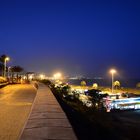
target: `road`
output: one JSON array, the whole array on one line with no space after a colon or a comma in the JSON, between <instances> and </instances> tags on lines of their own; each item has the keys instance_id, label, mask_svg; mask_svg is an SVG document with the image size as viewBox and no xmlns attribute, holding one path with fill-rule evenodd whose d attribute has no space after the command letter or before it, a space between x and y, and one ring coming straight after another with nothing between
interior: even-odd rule
<instances>
[{"instance_id":1,"label":"road","mask_svg":"<svg viewBox=\"0 0 140 140\"><path fill-rule=\"evenodd\" d=\"M20 134L27 119L29 115L31 108L33 102L36 94L36 90L32 85L28 84L20 84L16 85L10 85L0 89L0 140L17 140Z\"/></svg>"},{"instance_id":2,"label":"road","mask_svg":"<svg viewBox=\"0 0 140 140\"><path fill-rule=\"evenodd\" d=\"M140 138L140 131L139 133L140 127L140 110L127 110L129 111L125 110L127 111L122 111L116 112L118 111L110 113L110 121L111 119L113 123L112 124L113 127L115 132L119 135L122 136L122 139L133 140L139 140Z\"/></svg>"}]
</instances>

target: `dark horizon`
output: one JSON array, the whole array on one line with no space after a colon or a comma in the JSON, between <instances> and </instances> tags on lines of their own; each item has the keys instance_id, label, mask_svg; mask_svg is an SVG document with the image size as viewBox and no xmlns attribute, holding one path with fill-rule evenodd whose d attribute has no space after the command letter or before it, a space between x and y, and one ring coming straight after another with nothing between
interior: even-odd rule
<instances>
[{"instance_id":1,"label":"dark horizon","mask_svg":"<svg viewBox=\"0 0 140 140\"><path fill-rule=\"evenodd\" d=\"M140 50L140 17L139 19L140 11L140 1L134 1L130 0L124 1L116 1L110 0L106 1L102 0L96 1L84 1L86 0L78 1L46 1L40 0L18 1L1 1L0 4L0 43L0 54L7 54L11 59L8 65L19 65L28 71L34 71L40 73L44 73L47 75L51 75L55 72L59 71L69 76L82 75L88 77L109 77L109 69L113 67L117 69L118 73L116 76L119 78L140 78L139 52Z\"/></svg>"}]
</instances>

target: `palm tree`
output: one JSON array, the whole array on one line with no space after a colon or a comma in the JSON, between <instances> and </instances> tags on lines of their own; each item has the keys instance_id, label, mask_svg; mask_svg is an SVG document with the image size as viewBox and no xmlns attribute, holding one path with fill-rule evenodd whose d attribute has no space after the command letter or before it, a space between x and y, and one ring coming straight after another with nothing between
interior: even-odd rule
<instances>
[{"instance_id":1,"label":"palm tree","mask_svg":"<svg viewBox=\"0 0 140 140\"><path fill-rule=\"evenodd\" d=\"M0 56L0 70L3 76L4 67L4 64L5 58L8 56L4 54Z\"/></svg>"},{"instance_id":2,"label":"palm tree","mask_svg":"<svg viewBox=\"0 0 140 140\"><path fill-rule=\"evenodd\" d=\"M93 89L98 89L98 84L97 83L93 83L93 87L92 85Z\"/></svg>"},{"instance_id":3,"label":"palm tree","mask_svg":"<svg viewBox=\"0 0 140 140\"><path fill-rule=\"evenodd\" d=\"M12 68L10 69L12 73L12 81L13 83L13 79L15 72L17 76L16 75L17 79L16 77L18 83L20 79L19 74L20 73L24 70L22 67L18 66L12 66L14 67L10 67Z\"/></svg>"},{"instance_id":4,"label":"palm tree","mask_svg":"<svg viewBox=\"0 0 140 140\"><path fill-rule=\"evenodd\" d=\"M84 86L82 87L86 86L86 82L85 81L81 81L81 86Z\"/></svg>"},{"instance_id":5,"label":"palm tree","mask_svg":"<svg viewBox=\"0 0 140 140\"><path fill-rule=\"evenodd\" d=\"M0 56L0 61L4 63L4 61L7 56L7 55L4 54Z\"/></svg>"},{"instance_id":6,"label":"palm tree","mask_svg":"<svg viewBox=\"0 0 140 140\"><path fill-rule=\"evenodd\" d=\"M117 89L118 87L119 89L121 85L119 81L115 81L113 84L113 86Z\"/></svg>"},{"instance_id":7,"label":"palm tree","mask_svg":"<svg viewBox=\"0 0 140 140\"><path fill-rule=\"evenodd\" d=\"M136 88L140 88L140 82L136 84Z\"/></svg>"},{"instance_id":8,"label":"palm tree","mask_svg":"<svg viewBox=\"0 0 140 140\"><path fill-rule=\"evenodd\" d=\"M4 64L0 63L0 72L2 76L3 74L3 65Z\"/></svg>"}]
</instances>

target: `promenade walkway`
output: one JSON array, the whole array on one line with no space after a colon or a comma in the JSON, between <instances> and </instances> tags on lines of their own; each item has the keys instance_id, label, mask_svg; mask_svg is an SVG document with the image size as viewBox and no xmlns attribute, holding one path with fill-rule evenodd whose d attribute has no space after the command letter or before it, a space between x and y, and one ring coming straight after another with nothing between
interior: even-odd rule
<instances>
[{"instance_id":1,"label":"promenade walkway","mask_svg":"<svg viewBox=\"0 0 140 140\"><path fill-rule=\"evenodd\" d=\"M51 91L48 87L42 84L39 84L39 88L37 94L32 110L26 125L20 138L20 140L77 140L77 139L71 126L65 114L54 96Z\"/></svg>"}]
</instances>

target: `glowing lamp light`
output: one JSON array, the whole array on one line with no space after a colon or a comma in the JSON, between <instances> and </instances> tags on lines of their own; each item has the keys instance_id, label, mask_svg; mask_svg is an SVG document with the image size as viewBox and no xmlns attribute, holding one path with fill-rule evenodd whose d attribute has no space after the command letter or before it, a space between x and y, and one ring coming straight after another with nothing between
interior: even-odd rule
<instances>
[{"instance_id":1,"label":"glowing lamp light","mask_svg":"<svg viewBox=\"0 0 140 140\"><path fill-rule=\"evenodd\" d=\"M24 80L28 78L26 77L25 75L23 78Z\"/></svg>"},{"instance_id":2,"label":"glowing lamp light","mask_svg":"<svg viewBox=\"0 0 140 140\"><path fill-rule=\"evenodd\" d=\"M30 77L29 75L29 79L32 80L33 78L32 74Z\"/></svg>"},{"instance_id":3,"label":"glowing lamp light","mask_svg":"<svg viewBox=\"0 0 140 140\"><path fill-rule=\"evenodd\" d=\"M58 73L54 74L53 78L54 76L54 79L59 79L63 76L62 75L61 73Z\"/></svg>"},{"instance_id":4,"label":"glowing lamp light","mask_svg":"<svg viewBox=\"0 0 140 140\"><path fill-rule=\"evenodd\" d=\"M9 61L10 59L11 58L7 57L6 56L5 61Z\"/></svg>"},{"instance_id":5,"label":"glowing lamp light","mask_svg":"<svg viewBox=\"0 0 140 140\"><path fill-rule=\"evenodd\" d=\"M45 77L43 74L40 74L40 78L42 81Z\"/></svg>"},{"instance_id":6,"label":"glowing lamp light","mask_svg":"<svg viewBox=\"0 0 140 140\"><path fill-rule=\"evenodd\" d=\"M116 70L115 69L111 69L110 72L112 74L116 73Z\"/></svg>"}]
</instances>

